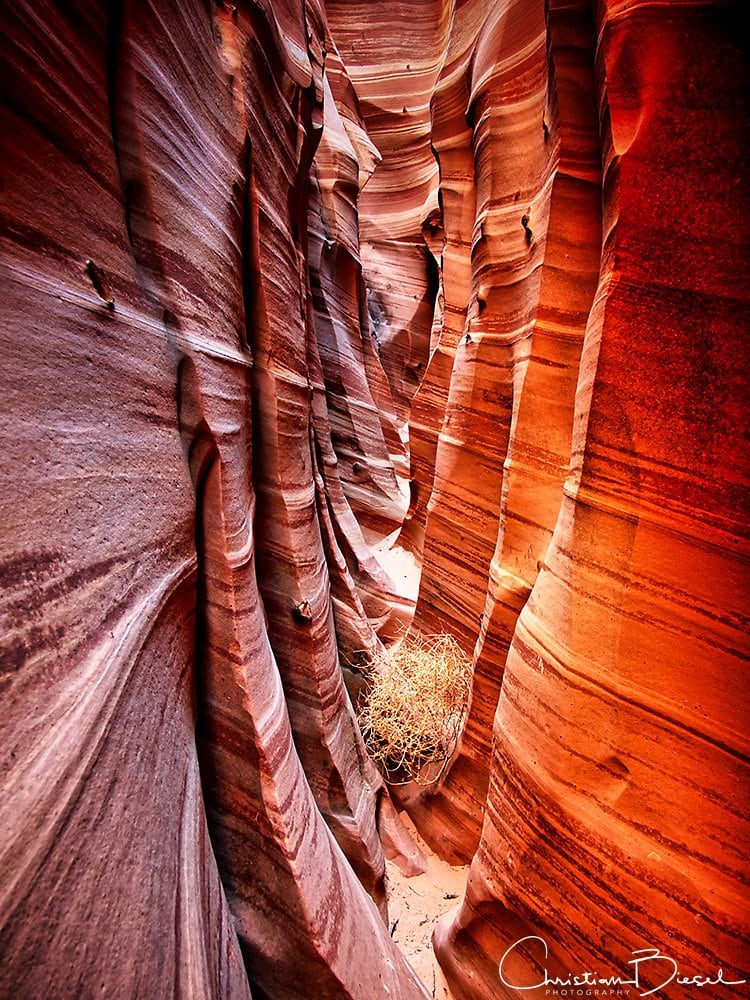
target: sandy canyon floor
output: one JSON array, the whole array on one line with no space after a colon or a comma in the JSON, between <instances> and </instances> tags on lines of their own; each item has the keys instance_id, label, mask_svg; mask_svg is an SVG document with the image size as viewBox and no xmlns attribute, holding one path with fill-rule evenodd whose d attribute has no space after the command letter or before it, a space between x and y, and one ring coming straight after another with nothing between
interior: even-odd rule
<instances>
[{"instance_id":1,"label":"sandy canyon floor","mask_svg":"<svg viewBox=\"0 0 750 1000\"><path fill-rule=\"evenodd\" d=\"M428 868L425 873L408 878L403 876L394 862L387 861L389 917L393 938L435 1000L453 1000L451 995L431 947L432 932L439 919L447 912L457 906L464 892L469 866L452 867L435 855L414 828L405 812L400 816L428 860Z\"/></svg>"}]
</instances>

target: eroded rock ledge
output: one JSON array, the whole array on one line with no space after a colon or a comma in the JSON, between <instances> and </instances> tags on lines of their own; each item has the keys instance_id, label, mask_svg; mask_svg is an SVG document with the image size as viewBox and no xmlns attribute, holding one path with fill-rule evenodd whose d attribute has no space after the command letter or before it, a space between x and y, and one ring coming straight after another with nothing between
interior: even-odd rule
<instances>
[{"instance_id":1,"label":"eroded rock ledge","mask_svg":"<svg viewBox=\"0 0 750 1000\"><path fill-rule=\"evenodd\" d=\"M613 0L445 0L64 4L20 2L3 7L3 265L2 798L0 802L0 996L32 998L413 998L427 996L387 931L383 846L404 843L387 790L364 751L351 700L370 654L406 626L451 631L475 661L472 708L459 754L438 792L408 788L399 795L424 837L449 861L473 861L465 898L434 939L456 998L518 996L498 980L499 957L516 939L537 934L550 943L549 969L621 971L635 948L658 947L688 973L740 979L747 960L741 887L747 850L747 454L742 434L747 380L742 58L733 10L719 3L628 4ZM394 531L423 566L415 610L372 556L373 541ZM513 970L528 981L540 956L530 952Z\"/></svg>"}]
</instances>

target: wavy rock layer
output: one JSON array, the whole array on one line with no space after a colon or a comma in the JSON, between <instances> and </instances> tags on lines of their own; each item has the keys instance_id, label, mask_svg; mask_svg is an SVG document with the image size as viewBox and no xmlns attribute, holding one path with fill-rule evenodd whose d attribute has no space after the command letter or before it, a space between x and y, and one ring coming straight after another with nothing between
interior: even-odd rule
<instances>
[{"instance_id":1,"label":"wavy rock layer","mask_svg":"<svg viewBox=\"0 0 750 1000\"><path fill-rule=\"evenodd\" d=\"M114 6L108 16L90 5L17 4L3 10L5 178L3 397L7 405L4 440L3 625L1 995L30 997L309 997L310 982L322 997L423 996L423 991L391 940L384 922L384 861L376 826L385 789L365 756L340 669L334 616L351 647L372 648L389 610L387 580L372 562L342 490L331 436L343 419L327 389L358 331L344 330L334 344L314 321L307 252L308 175L328 107L322 71L325 24L316 4L213 9L197 3ZM363 364L346 390L352 410L374 412L372 390ZM387 465L377 419L363 448ZM356 287L355 247L338 271ZM344 187L353 180L344 168L325 175Z\"/></svg>"},{"instance_id":2,"label":"wavy rock layer","mask_svg":"<svg viewBox=\"0 0 750 1000\"><path fill-rule=\"evenodd\" d=\"M746 523L747 453L741 440L748 353L733 333L747 322L747 293L741 282L741 226L733 225L744 170L740 138L744 116L736 26L722 5L679 3L650 8L617 3L466 3L451 5L451 27L430 106L442 217L432 216L429 231L441 261L438 337L412 410L412 498L401 541L424 556L415 627L454 632L475 659L473 702L461 749L438 793L409 788L400 795L424 835L450 860L474 860L465 902L436 935L436 948L458 997L503 996L497 965L506 947L527 934L543 935L551 946L550 968L624 970L632 949L657 946L687 969L741 980L743 920L738 886L749 841L739 789L748 789L745 688L740 665L746 654ZM515 961L516 982L531 984L543 957L537 946ZM370 75L351 69L363 108L380 85ZM398 4L390 28L416 20L411 3ZM665 964L643 974L654 985Z\"/></svg>"},{"instance_id":3,"label":"wavy rock layer","mask_svg":"<svg viewBox=\"0 0 750 1000\"><path fill-rule=\"evenodd\" d=\"M679 963L681 974L743 978L742 874L748 851L746 796L747 453L741 433L747 384L747 293L739 199L745 175L739 27L720 3L627 4L618 0L422 0L224 3L57 5L40 0L3 9L3 440L0 989L2 997L416 998L426 995L387 933L383 846L413 856L381 780L365 755L344 677L355 694L368 658L411 614L369 546L401 525L400 543L424 562L414 626L452 632L475 661L471 711L459 752L439 790L400 792L423 835L449 860L473 860L465 899L435 933L435 948L458 1000L519 995L499 977L501 955L520 938L544 938L550 972L625 973L631 950L654 946ZM527 942L505 965L506 983L533 986L544 963L541 941ZM399 481L411 463L408 513ZM650 965L641 974L651 987L665 970Z\"/></svg>"},{"instance_id":4,"label":"wavy rock layer","mask_svg":"<svg viewBox=\"0 0 750 1000\"><path fill-rule=\"evenodd\" d=\"M490 736L502 678L502 668L519 611L529 596L554 528L570 456L574 396L584 330L598 275L601 239L600 210L601 187L593 81L592 23L585 10L568 7L545 18L543 9L525 4L496 9L478 31L471 71L477 201L472 250L472 289L464 335L455 357L445 417L439 439L424 550L424 572L415 625L428 631L445 627L460 635L475 664L472 706L461 750L442 795L414 808L448 857L467 860L478 842L489 771ZM501 37L505 47L499 60L493 61Z\"/></svg>"},{"instance_id":5,"label":"wavy rock layer","mask_svg":"<svg viewBox=\"0 0 750 1000\"><path fill-rule=\"evenodd\" d=\"M747 816L737 809L739 788L747 787L746 707L738 683L745 644L741 622L747 598L736 582L742 574L741 460L736 440L722 440L725 427L738 417L733 400L747 372L747 358L736 356L732 331L746 310L746 291L738 281L736 237L710 222L726 215L742 166L739 139L726 108L739 106L737 56L725 15L688 6L651 13L612 5L599 10L597 72L604 140L604 254L595 302L587 329L576 406L572 469L547 560L513 637L495 727L496 744L485 826L464 908L441 938L443 954L460 980L471 975L464 947L480 924L484 951L481 995L497 995L497 959L522 924L544 934L564 963L618 969L644 942L674 957L682 968L742 979L742 905L738 894L739 858L747 855ZM663 966L644 977L657 986Z\"/></svg>"},{"instance_id":6,"label":"wavy rock layer","mask_svg":"<svg viewBox=\"0 0 750 1000\"><path fill-rule=\"evenodd\" d=\"M437 166L431 148L430 100L437 80L450 25L451 5L443 0L390 0L378 5L347 0L327 0L326 9L331 29L359 100L359 107L369 135L382 157L362 193L360 204L360 225L364 269L374 338L393 392L397 421L402 425L408 417L409 404L421 380L428 360L437 286L437 264L423 236L423 228L437 208Z\"/></svg>"}]
</instances>

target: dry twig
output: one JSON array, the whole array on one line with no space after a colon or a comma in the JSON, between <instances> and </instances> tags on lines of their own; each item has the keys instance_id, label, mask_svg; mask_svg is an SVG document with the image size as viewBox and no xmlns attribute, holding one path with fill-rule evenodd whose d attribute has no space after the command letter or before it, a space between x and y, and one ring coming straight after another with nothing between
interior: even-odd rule
<instances>
[{"instance_id":1,"label":"dry twig","mask_svg":"<svg viewBox=\"0 0 750 1000\"><path fill-rule=\"evenodd\" d=\"M422 635L414 633L376 658L373 664L369 690L359 713L359 721L368 751L390 784L415 781L421 784L431 784L439 779L455 751L465 721L471 685L471 663L450 634Z\"/></svg>"}]
</instances>

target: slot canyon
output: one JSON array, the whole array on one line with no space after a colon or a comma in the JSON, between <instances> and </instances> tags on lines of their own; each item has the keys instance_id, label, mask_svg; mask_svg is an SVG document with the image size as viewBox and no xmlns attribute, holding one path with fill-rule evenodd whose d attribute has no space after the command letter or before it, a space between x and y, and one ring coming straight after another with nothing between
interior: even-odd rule
<instances>
[{"instance_id":1,"label":"slot canyon","mask_svg":"<svg viewBox=\"0 0 750 1000\"><path fill-rule=\"evenodd\" d=\"M2 335L0 994L3 1000L482 1000L586 996L735 999L748 990L748 462L747 77L739 5L712 0L93 0L19 0L2 5ZM359 716L388 652L414 636L451 635L472 671L459 737L437 781L393 780L370 756ZM419 971L396 927L432 867L451 873L456 887L419 913L433 972Z\"/></svg>"}]
</instances>

